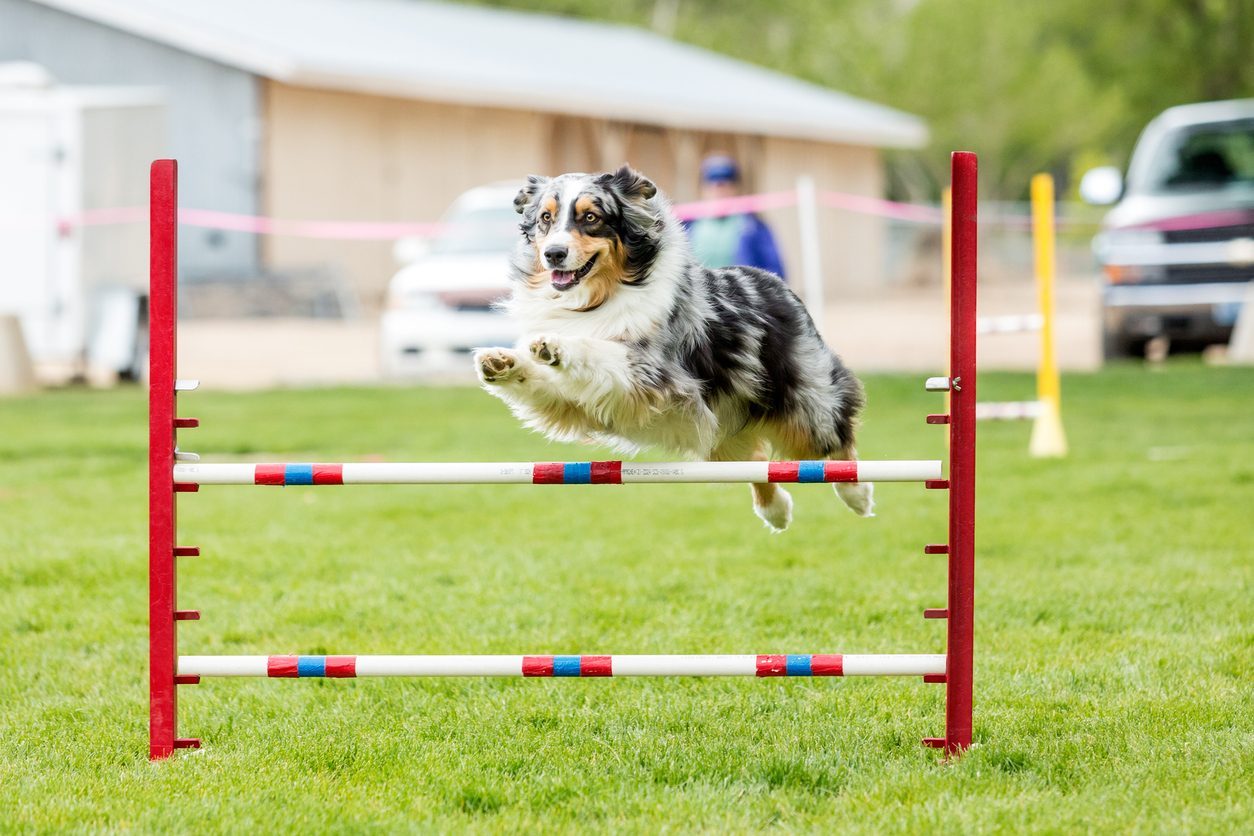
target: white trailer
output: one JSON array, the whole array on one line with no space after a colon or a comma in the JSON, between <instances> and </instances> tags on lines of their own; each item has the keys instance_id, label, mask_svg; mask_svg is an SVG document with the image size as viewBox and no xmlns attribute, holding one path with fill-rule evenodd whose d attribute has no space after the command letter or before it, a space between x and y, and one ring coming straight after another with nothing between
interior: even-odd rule
<instances>
[{"instance_id":1,"label":"white trailer","mask_svg":"<svg viewBox=\"0 0 1254 836\"><path fill-rule=\"evenodd\" d=\"M107 377L140 373L146 350L146 169L149 161L165 153L165 115L160 89L121 87L65 87L42 83L37 73L25 73L19 79L0 71L0 315L17 315L30 353L41 378L56 381L84 375Z\"/></svg>"}]
</instances>

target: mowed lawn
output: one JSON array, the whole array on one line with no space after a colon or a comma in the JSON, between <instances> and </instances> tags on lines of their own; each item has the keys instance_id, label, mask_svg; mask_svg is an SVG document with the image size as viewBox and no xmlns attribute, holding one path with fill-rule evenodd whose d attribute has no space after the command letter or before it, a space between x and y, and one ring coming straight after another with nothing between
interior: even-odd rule
<instances>
[{"instance_id":1,"label":"mowed lawn","mask_svg":"<svg viewBox=\"0 0 1254 836\"><path fill-rule=\"evenodd\" d=\"M943 687L914 679L282 680L213 679L180 690L180 733L203 738L204 748L156 765L146 761L146 410L142 391L65 392L0 402L0 636L0 829L222 832L321 830L723 830L1248 832L1254 824L1254 370L1216 369L1185 362L1156 373L1134 365L1064 380L1070 459L1038 462L1026 457L1027 425L980 425L975 749L952 765L918 742L943 730ZM865 521L848 514L826 486L797 486L794 528L772 537L752 514L744 486L208 488L179 499L180 542L203 550L181 563L179 605L203 614L179 629L184 654L941 652L945 623L921 618L923 608L944 605L945 558L922 555L923 544L944 541L944 494L914 485L879 485L879 517ZM182 413L203 420L182 442L212 460L556 460L612 457L603 450L554 445L522 430L497 401L474 389L395 388L180 395ZM941 430L922 420L942 403L914 376L869 378L870 405L860 446L866 458L931 458L943 454ZM982 396L1023 399L1033 387L1025 375L986 375Z\"/></svg>"}]
</instances>

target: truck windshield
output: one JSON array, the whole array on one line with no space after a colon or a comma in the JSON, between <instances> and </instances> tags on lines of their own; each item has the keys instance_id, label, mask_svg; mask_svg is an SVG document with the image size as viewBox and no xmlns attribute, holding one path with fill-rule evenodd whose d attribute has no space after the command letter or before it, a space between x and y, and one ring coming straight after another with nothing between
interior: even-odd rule
<instances>
[{"instance_id":1,"label":"truck windshield","mask_svg":"<svg viewBox=\"0 0 1254 836\"><path fill-rule=\"evenodd\" d=\"M1198 125L1179 129L1165 137L1148 170L1146 190L1152 193L1167 193L1222 189L1238 183L1254 184L1254 119Z\"/></svg>"}]
</instances>

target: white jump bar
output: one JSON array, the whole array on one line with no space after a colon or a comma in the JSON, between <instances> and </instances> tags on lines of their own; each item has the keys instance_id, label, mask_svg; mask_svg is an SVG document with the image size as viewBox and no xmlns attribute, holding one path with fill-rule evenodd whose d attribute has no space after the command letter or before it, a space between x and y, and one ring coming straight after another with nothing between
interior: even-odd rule
<instances>
[{"instance_id":1,"label":"white jump bar","mask_svg":"<svg viewBox=\"0 0 1254 836\"><path fill-rule=\"evenodd\" d=\"M498 463L358 463L330 464L176 463L172 469L175 483L208 485L243 484L293 485L308 484L577 484L828 482L904 482L942 479L942 462L936 459L842 462L650 462Z\"/></svg>"},{"instance_id":2,"label":"white jump bar","mask_svg":"<svg viewBox=\"0 0 1254 836\"><path fill-rule=\"evenodd\" d=\"M299 678L318 677L343 678L403 676L429 677L485 676L572 677L639 676L932 676L946 673L945 654L890 654L868 655L825 654L744 655L625 655L603 656L575 655L400 655L322 656L179 656L178 676Z\"/></svg>"}]
</instances>

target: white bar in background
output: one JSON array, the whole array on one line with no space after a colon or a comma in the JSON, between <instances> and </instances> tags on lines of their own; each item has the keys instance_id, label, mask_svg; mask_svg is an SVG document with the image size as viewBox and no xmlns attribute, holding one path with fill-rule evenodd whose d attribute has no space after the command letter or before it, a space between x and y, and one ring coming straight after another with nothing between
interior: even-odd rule
<instances>
[{"instance_id":1,"label":"white bar in background","mask_svg":"<svg viewBox=\"0 0 1254 836\"><path fill-rule=\"evenodd\" d=\"M1005 315L981 317L977 319L977 334L1003 334L1033 332L1041 330L1044 323L1044 317L1038 313L1018 315Z\"/></svg>"},{"instance_id":2,"label":"white bar in background","mask_svg":"<svg viewBox=\"0 0 1254 836\"><path fill-rule=\"evenodd\" d=\"M1032 420L1040 416L1043 411L1043 405L1038 401L1028 401L1024 402L985 402L976 404L976 420Z\"/></svg>"}]
</instances>

